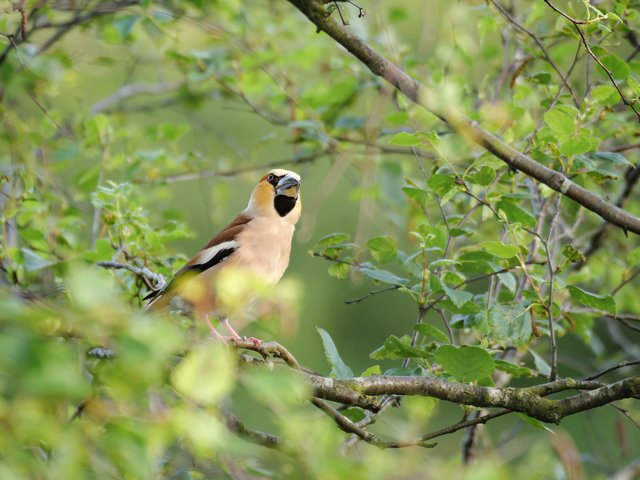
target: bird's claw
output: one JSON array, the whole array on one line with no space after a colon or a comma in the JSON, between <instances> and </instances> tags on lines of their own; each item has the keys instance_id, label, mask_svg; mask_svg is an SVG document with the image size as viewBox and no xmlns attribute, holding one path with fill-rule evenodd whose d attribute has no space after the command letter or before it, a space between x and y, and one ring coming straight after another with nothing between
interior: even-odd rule
<instances>
[{"instance_id":1,"label":"bird's claw","mask_svg":"<svg viewBox=\"0 0 640 480\"><path fill-rule=\"evenodd\" d=\"M255 348L259 349L260 348L261 348L263 341L257 338L253 337L244 337L243 339L251 342Z\"/></svg>"}]
</instances>

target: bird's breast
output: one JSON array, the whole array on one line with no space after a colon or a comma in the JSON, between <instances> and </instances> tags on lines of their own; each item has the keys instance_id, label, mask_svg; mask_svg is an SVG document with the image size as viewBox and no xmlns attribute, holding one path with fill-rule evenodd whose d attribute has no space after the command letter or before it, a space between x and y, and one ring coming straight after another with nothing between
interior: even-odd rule
<instances>
[{"instance_id":1,"label":"bird's breast","mask_svg":"<svg viewBox=\"0 0 640 480\"><path fill-rule=\"evenodd\" d=\"M266 219L256 218L251 221L237 239L240 245L237 251L237 264L252 271L267 283L274 284L278 282L284 273L288 265L294 228L290 223L277 219L270 218Z\"/></svg>"}]
</instances>

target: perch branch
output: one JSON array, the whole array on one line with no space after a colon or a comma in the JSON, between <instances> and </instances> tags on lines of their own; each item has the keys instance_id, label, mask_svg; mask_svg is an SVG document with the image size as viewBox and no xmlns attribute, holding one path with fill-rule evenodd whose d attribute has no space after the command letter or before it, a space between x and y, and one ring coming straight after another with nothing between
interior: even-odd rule
<instances>
[{"instance_id":1,"label":"perch branch","mask_svg":"<svg viewBox=\"0 0 640 480\"><path fill-rule=\"evenodd\" d=\"M444 379L412 376L376 376L335 379L303 371L293 356L283 347L275 342L267 342L257 345L250 340L240 339L231 342L235 347L255 351L266 357L273 356L280 358L300 375L313 391L312 403L333 419L341 429L357 435L369 443L386 448L392 447L366 431L331 407L322 403L322 399L373 410L381 408L372 397L383 395L412 395L432 397L462 405L484 408L499 408L522 413L547 423L559 423L564 417L609 404L615 401L627 398L640 399L640 375L632 376L610 384L606 384L592 380L577 380L568 378L529 387L517 388L486 387L449 381ZM577 394L561 399L545 398L550 395L570 390L579 390ZM637 364L632 362L608 370ZM598 372L595 378L608 372Z\"/></svg>"}]
</instances>

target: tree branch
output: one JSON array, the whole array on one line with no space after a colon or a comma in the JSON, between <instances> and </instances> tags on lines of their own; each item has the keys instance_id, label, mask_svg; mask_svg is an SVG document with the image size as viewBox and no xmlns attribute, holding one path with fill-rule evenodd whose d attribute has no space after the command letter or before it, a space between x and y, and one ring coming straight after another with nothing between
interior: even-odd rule
<instances>
[{"instance_id":1,"label":"tree branch","mask_svg":"<svg viewBox=\"0 0 640 480\"><path fill-rule=\"evenodd\" d=\"M221 414L228 429L240 437L252 443L265 447L285 451L283 443L281 439L275 435L260 431L255 430L248 427L239 419L234 415L228 412L223 411Z\"/></svg>"},{"instance_id":2,"label":"tree branch","mask_svg":"<svg viewBox=\"0 0 640 480\"><path fill-rule=\"evenodd\" d=\"M230 342L234 347L255 351L266 357L271 355L283 359L287 365L297 372L313 391L312 403L336 421L340 428L350 433L354 433L367 442L385 448L394 448L378 439L331 407L318 400L323 399L375 411L380 409L382 405L373 397L381 395L415 395L432 397L458 404L484 408L500 408L522 413L547 423L559 423L564 417L595 408L626 398L640 399L640 375L632 376L610 384L605 384L590 379L626 365L631 366L637 363L621 364L604 372L600 372L586 380L562 379L530 387L512 388L487 387L450 381L439 378L411 376L376 376L335 379L303 371L293 356L283 347L275 342L267 342L257 345L250 340L238 339ZM545 397L569 390L582 390L579 394L556 400Z\"/></svg>"},{"instance_id":3,"label":"tree branch","mask_svg":"<svg viewBox=\"0 0 640 480\"><path fill-rule=\"evenodd\" d=\"M339 380L310 374L307 379L310 383L316 396L346 404L358 404L360 396L371 395L416 395L433 397L459 404L480 407L494 407L503 408L522 413L547 423L559 423L564 417L595 408L626 398L640 398L640 376L635 376L605 386L598 382L580 381L568 379L533 387L519 388L506 388L484 387L447 381L442 379L423 377L383 376L359 377L346 380ZM547 399L543 396L571 389L592 389L560 400Z\"/></svg>"},{"instance_id":4,"label":"tree branch","mask_svg":"<svg viewBox=\"0 0 640 480\"><path fill-rule=\"evenodd\" d=\"M437 94L429 90L394 64L379 54L350 30L341 25L328 16L321 0L287 0L299 10L317 27L318 31L324 31L368 67L372 73L384 79L415 103L425 108L466 138L487 150L515 169L521 171L571 199L600 216L607 221L627 231L640 234L640 219L626 211L609 203L598 195L589 191L573 182L563 174L547 167L518 151L481 127L475 122L449 109L439 109L436 105Z\"/></svg>"},{"instance_id":5,"label":"tree branch","mask_svg":"<svg viewBox=\"0 0 640 480\"><path fill-rule=\"evenodd\" d=\"M165 285L166 281L162 275L154 273L146 267L139 268L132 265L109 261L98 261L97 265L106 269L114 269L118 270L121 269L129 271L142 278L145 283L151 289L155 289L160 288Z\"/></svg>"}]
</instances>

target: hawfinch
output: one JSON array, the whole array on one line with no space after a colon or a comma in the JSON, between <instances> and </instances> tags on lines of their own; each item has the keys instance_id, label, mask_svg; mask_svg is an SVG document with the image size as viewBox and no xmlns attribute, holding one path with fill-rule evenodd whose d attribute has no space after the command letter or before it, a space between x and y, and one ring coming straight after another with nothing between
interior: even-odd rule
<instances>
[{"instance_id":1,"label":"hawfinch","mask_svg":"<svg viewBox=\"0 0 640 480\"><path fill-rule=\"evenodd\" d=\"M216 312L215 281L220 272L231 267L255 276L268 286L278 282L288 266L293 234L301 213L300 176L293 172L281 169L273 169L263 176L251 194L248 205L237 217L215 236L185 265L175 275L164 287L147 295L143 300L150 300L145 309L157 311L186 303L195 313L206 321L215 337L223 338L210 323L209 316ZM235 339L239 337L225 318L221 321Z\"/></svg>"}]
</instances>

